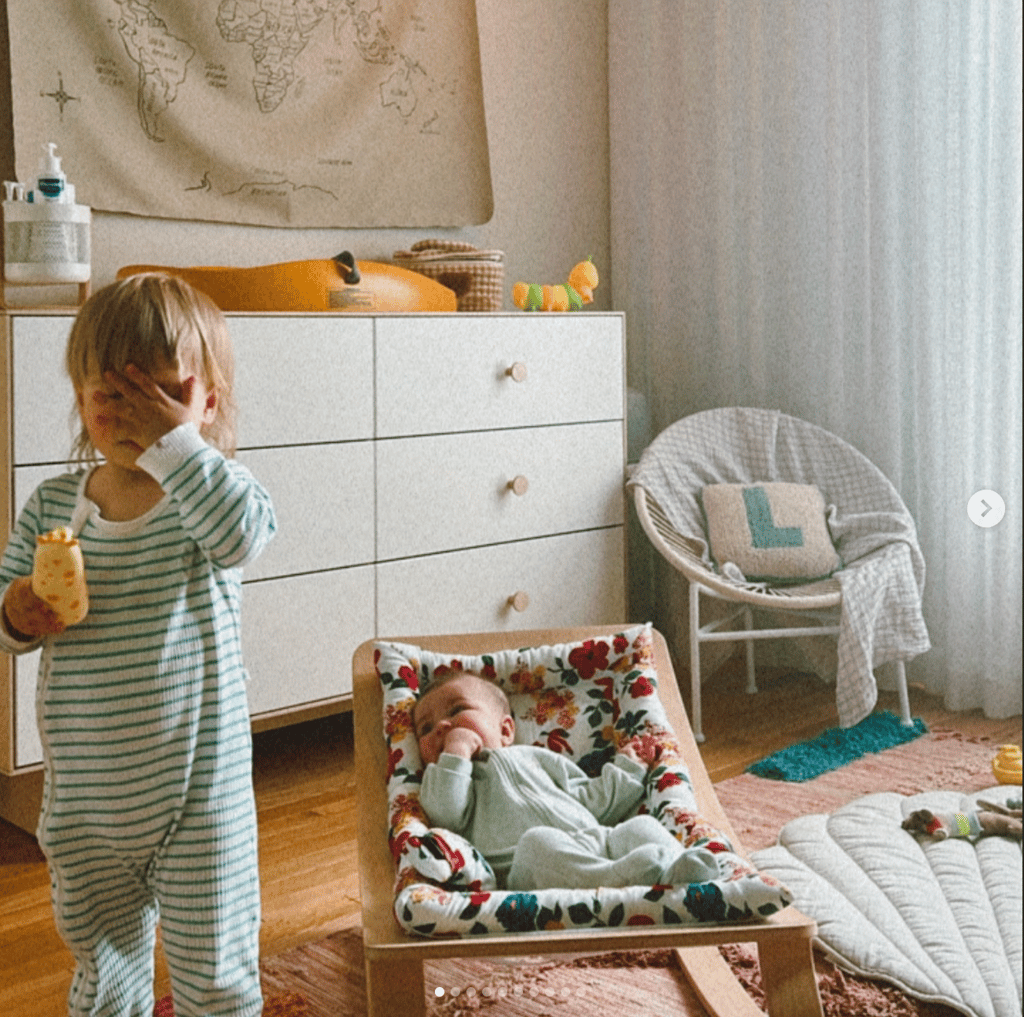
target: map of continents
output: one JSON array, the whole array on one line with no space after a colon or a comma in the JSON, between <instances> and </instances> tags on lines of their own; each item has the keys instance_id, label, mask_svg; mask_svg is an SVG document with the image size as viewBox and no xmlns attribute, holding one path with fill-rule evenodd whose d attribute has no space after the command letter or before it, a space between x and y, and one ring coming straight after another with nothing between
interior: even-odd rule
<instances>
[{"instance_id":1,"label":"map of continents","mask_svg":"<svg viewBox=\"0 0 1024 1017\"><path fill-rule=\"evenodd\" d=\"M412 0L50 0L54 8L41 31L28 0L9 0L17 162L41 141L56 140L83 199L98 207L162 216L298 226L460 224L487 221L491 197L473 0L456 0L442 5ZM52 55L42 71L31 50Z\"/></svg>"},{"instance_id":2,"label":"map of continents","mask_svg":"<svg viewBox=\"0 0 1024 1017\"><path fill-rule=\"evenodd\" d=\"M171 34L165 22L155 14L150 5L142 0L117 0L121 9L117 30L123 41L126 52L138 67L138 109L140 126L151 141L162 141L158 127L160 117L177 98L179 89L186 77L188 65L197 51L185 41Z\"/></svg>"}]
</instances>

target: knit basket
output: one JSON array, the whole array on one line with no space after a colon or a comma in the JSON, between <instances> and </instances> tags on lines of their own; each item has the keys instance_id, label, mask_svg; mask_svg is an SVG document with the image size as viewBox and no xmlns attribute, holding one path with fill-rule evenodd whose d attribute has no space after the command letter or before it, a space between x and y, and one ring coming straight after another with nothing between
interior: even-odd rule
<instances>
[{"instance_id":1,"label":"knit basket","mask_svg":"<svg viewBox=\"0 0 1024 1017\"><path fill-rule=\"evenodd\" d=\"M421 273L452 290L456 294L458 312L477 312L500 311L503 303L504 273L504 252L495 250L487 251L479 250L469 243L436 239L428 239L416 243L407 251L394 251L393 261L397 266Z\"/></svg>"}]
</instances>

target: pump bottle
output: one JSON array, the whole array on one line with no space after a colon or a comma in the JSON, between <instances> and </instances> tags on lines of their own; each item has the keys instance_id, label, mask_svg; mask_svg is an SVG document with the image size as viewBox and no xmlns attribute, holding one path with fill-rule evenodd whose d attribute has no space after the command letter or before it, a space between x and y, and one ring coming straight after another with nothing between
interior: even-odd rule
<instances>
[{"instance_id":1,"label":"pump bottle","mask_svg":"<svg viewBox=\"0 0 1024 1017\"><path fill-rule=\"evenodd\" d=\"M54 142L44 144L35 189L26 194L23 185L5 181L6 196L3 205L4 233L4 274L7 281L14 284L79 283L88 282L91 274L90 241L91 208L75 203L75 189L66 179Z\"/></svg>"}]
</instances>

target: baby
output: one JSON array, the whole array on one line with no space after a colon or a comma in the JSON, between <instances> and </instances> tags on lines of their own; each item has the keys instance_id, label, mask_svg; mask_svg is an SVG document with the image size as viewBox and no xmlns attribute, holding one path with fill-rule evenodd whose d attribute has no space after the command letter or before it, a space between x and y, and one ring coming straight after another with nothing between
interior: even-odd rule
<instances>
[{"instance_id":1,"label":"baby","mask_svg":"<svg viewBox=\"0 0 1024 1017\"><path fill-rule=\"evenodd\" d=\"M542 747L514 744L515 724L507 698L499 686L473 671L456 671L437 679L427 688L414 708L414 728L425 767L419 801L433 824L466 836L491 864L500 885L515 890L685 884L719 878L719 869L713 853L701 848L687 850L660 822L646 814L626 819L643 798L646 768L632 748L619 752L597 777L591 778L567 757Z\"/></svg>"}]
</instances>

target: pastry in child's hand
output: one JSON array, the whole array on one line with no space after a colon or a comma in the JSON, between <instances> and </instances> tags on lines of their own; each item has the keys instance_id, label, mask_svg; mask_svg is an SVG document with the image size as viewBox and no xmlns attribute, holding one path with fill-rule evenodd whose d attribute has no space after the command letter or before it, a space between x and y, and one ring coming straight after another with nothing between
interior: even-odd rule
<instances>
[{"instance_id":1,"label":"pastry in child's hand","mask_svg":"<svg viewBox=\"0 0 1024 1017\"><path fill-rule=\"evenodd\" d=\"M66 626L78 624L88 613L88 597L83 556L78 541L69 527L61 527L37 537L32 578L32 588L35 595L48 604Z\"/></svg>"}]
</instances>

